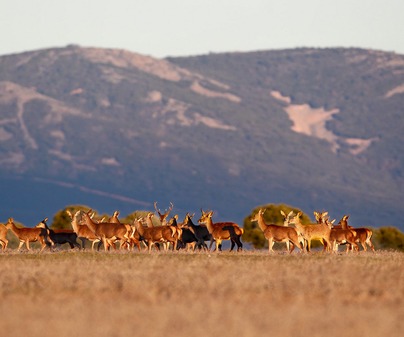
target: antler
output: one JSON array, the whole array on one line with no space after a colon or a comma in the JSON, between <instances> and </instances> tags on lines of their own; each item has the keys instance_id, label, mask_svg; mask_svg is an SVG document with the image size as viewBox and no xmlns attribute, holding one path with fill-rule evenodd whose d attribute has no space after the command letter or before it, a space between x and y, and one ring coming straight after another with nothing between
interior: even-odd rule
<instances>
[{"instance_id":1,"label":"antler","mask_svg":"<svg viewBox=\"0 0 404 337\"><path fill-rule=\"evenodd\" d=\"M167 218L167 217L172 210L174 205L172 204L174 203L170 202L170 207L166 211L165 213L161 213L160 209L157 208L157 202L154 202L154 207L156 211L159 215L161 219L163 219Z\"/></svg>"}]
</instances>

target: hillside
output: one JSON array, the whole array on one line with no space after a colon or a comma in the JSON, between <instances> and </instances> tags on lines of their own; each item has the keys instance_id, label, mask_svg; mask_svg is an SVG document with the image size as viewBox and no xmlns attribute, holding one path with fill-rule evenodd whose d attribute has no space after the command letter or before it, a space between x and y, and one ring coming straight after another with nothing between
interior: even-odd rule
<instances>
[{"instance_id":1,"label":"hillside","mask_svg":"<svg viewBox=\"0 0 404 337\"><path fill-rule=\"evenodd\" d=\"M403 189L403 158L404 55L357 49L303 49L202 55L193 57L158 59L126 51L69 46L64 48L35 51L0 57L0 171L2 186L8 187L1 195L0 221L10 216L35 222L44 214L49 215L68 204L85 203L103 212L121 209L121 215L139 209L151 209L155 200L163 207L172 201L180 215L186 211L197 212L201 207L217 210L217 219L224 218L240 221L257 205L268 203L288 203L309 212L326 209L336 219L351 213L352 223L376 226L391 225L403 228L400 214Z\"/></svg>"}]
</instances>

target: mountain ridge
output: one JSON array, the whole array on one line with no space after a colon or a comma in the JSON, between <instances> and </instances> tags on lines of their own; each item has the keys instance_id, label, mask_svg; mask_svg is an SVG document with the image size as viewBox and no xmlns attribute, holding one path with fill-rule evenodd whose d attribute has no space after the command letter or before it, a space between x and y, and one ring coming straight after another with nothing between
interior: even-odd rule
<instances>
[{"instance_id":1,"label":"mountain ridge","mask_svg":"<svg viewBox=\"0 0 404 337\"><path fill-rule=\"evenodd\" d=\"M400 150L403 140L401 133L404 77L404 56L390 53L357 49L300 49L243 53L223 53L180 58L157 59L123 50L68 46L0 57L0 161L2 178L16 173L23 179L41 179L121 196L144 202L144 207L156 200L163 204L172 201L183 210L194 211L202 207L217 209L220 216L242 220L252 208L265 203L287 203L301 208L310 214L314 209L328 209L336 218L350 212L359 222L377 226L385 221L400 227L399 201L403 188L403 160Z\"/></svg>"}]
</instances>

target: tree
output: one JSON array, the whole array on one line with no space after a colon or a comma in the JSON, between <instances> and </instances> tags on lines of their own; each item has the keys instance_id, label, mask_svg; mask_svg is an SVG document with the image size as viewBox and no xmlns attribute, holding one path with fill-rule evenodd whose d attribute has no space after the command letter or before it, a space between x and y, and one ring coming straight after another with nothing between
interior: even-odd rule
<instances>
[{"instance_id":1,"label":"tree","mask_svg":"<svg viewBox=\"0 0 404 337\"><path fill-rule=\"evenodd\" d=\"M71 219L67 212L65 211L70 211L73 215L79 210L86 211L90 210L90 207L82 205L70 205L63 208L65 209L60 210L54 215L52 223L50 227L53 229L72 229L71 224Z\"/></svg>"},{"instance_id":2,"label":"tree","mask_svg":"<svg viewBox=\"0 0 404 337\"><path fill-rule=\"evenodd\" d=\"M254 248L260 249L268 246L268 242L265 238L262 231L256 222L251 222L251 217L257 213L261 209L265 209L264 219L267 224L283 225L284 219L280 212L281 210L288 214L291 210L295 215L302 210L285 204L266 204L268 205L258 206L252 210L251 214L245 218L243 224L244 232L243 237L243 241L248 242L252 244ZM300 221L304 224L311 223L310 217L303 213Z\"/></svg>"},{"instance_id":3,"label":"tree","mask_svg":"<svg viewBox=\"0 0 404 337\"><path fill-rule=\"evenodd\" d=\"M373 230L372 240L374 244L377 249L391 249L395 250L404 251L404 234L398 228L390 226L392 227L381 227L377 229Z\"/></svg>"}]
</instances>

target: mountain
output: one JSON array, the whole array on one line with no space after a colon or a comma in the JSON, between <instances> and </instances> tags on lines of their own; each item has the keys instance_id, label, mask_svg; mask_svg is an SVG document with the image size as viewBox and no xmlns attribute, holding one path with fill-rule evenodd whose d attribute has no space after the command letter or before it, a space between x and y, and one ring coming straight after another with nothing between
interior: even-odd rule
<instances>
[{"instance_id":1,"label":"mountain","mask_svg":"<svg viewBox=\"0 0 404 337\"><path fill-rule=\"evenodd\" d=\"M115 208L126 214L139 209L152 209L155 200L162 209L174 202L174 211L181 215L188 211L198 213L200 208L216 210L215 218L242 222L254 207L269 203L286 203L300 208L311 215L314 210L327 210L338 220L345 214L350 214L351 224L373 226L392 225L403 228L401 212L403 189L403 170L404 56L393 53L359 49L298 49L216 54L160 59L123 50L88 48L73 46L0 56L0 179L2 187L0 221L12 216L21 221L33 224L70 204L86 204L102 212L112 213Z\"/></svg>"}]
</instances>

